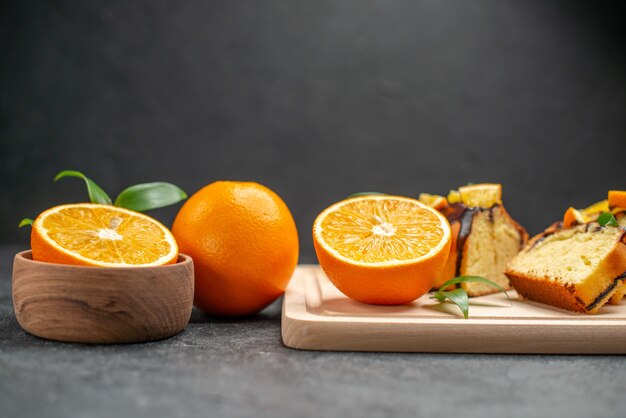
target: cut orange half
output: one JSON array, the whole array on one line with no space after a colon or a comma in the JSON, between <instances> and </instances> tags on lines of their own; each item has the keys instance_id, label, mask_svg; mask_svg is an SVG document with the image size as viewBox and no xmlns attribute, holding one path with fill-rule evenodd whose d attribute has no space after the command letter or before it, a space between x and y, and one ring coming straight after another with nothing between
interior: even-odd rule
<instances>
[{"instance_id":1,"label":"cut orange half","mask_svg":"<svg viewBox=\"0 0 626 418\"><path fill-rule=\"evenodd\" d=\"M320 265L337 288L346 295L358 301L374 304L401 304L411 302L427 292L444 267L449 253L451 232L449 224L445 217L436 210L414 199L385 195L370 195L343 200L324 210L316 219L313 228L314 245Z\"/></svg>"},{"instance_id":2,"label":"cut orange half","mask_svg":"<svg viewBox=\"0 0 626 418\"><path fill-rule=\"evenodd\" d=\"M149 216L123 208L107 205L81 203L56 206L41 213L34 222L32 226L31 243L33 259L41 261L66 264L112 267L157 266L176 262L178 255L178 247L172 234L165 226Z\"/></svg>"}]
</instances>

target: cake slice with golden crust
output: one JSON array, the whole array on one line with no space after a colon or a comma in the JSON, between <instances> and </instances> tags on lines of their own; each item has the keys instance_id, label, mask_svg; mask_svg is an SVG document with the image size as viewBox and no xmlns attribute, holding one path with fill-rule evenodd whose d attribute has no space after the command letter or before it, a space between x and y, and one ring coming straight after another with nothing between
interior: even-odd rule
<instances>
[{"instance_id":1,"label":"cake slice with golden crust","mask_svg":"<svg viewBox=\"0 0 626 418\"><path fill-rule=\"evenodd\" d=\"M619 226L626 227L626 191L613 190L609 190L607 199L595 203L583 209L576 209L571 207L565 212L562 223L562 227L566 228L572 226L592 222L598 220L599 216L605 213L610 213L614 215ZM623 280L609 300L609 304L619 304L626 294L626 280Z\"/></svg>"},{"instance_id":2,"label":"cake slice with golden crust","mask_svg":"<svg viewBox=\"0 0 626 418\"><path fill-rule=\"evenodd\" d=\"M449 257L443 273L435 282L434 287L438 288L446 281L457 276L479 276L487 278L505 289L510 289L509 279L503 274L507 263L522 249L528 238L525 229L510 216L502 204L502 188L500 184L485 183L464 186L450 192L447 199L440 197L448 203L438 208L450 222L452 234L452 244ZM459 285L471 296L478 296L498 292L497 288L483 283L465 282ZM435 196L421 194L420 198L424 203L437 202Z\"/></svg>"},{"instance_id":3,"label":"cake slice with golden crust","mask_svg":"<svg viewBox=\"0 0 626 418\"><path fill-rule=\"evenodd\" d=\"M560 221L542 233L532 238L521 252L509 262L506 273L512 285L522 297L572 311L587 313L595 313L618 291L626 277L626 228L611 226L602 226L596 222L591 222L564 229Z\"/></svg>"},{"instance_id":4,"label":"cake slice with golden crust","mask_svg":"<svg viewBox=\"0 0 626 418\"><path fill-rule=\"evenodd\" d=\"M522 249L528 238L526 231L512 218L501 204L495 205L489 208L469 207L462 205L455 204L442 211L448 218L451 225L459 225L447 264L447 272L449 276L440 278L441 282L456 276L479 276L487 278L506 289L510 288L509 281L504 273L507 263ZM498 292L498 288L482 283L467 282L460 285L467 291L469 296L478 296Z\"/></svg>"}]
</instances>

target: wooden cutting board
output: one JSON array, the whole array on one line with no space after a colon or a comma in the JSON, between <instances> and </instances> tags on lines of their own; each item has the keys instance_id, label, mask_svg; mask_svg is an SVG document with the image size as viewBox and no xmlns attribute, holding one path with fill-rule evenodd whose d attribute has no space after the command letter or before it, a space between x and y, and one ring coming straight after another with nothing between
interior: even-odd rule
<instances>
[{"instance_id":1,"label":"wooden cutting board","mask_svg":"<svg viewBox=\"0 0 626 418\"><path fill-rule=\"evenodd\" d=\"M450 303L440 304L426 295L411 304L399 306L378 306L362 304L346 297L335 288L317 265L302 265L297 268L284 296L282 315L282 337L285 345L292 348L314 350L476 353L550 353L573 354L626 354L626 302L619 305L605 305L597 315L577 314L530 301L519 300L515 291L508 292L513 301L509 302L503 294L490 295L471 299L469 319L464 319L458 307Z\"/></svg>"}]
</instances>

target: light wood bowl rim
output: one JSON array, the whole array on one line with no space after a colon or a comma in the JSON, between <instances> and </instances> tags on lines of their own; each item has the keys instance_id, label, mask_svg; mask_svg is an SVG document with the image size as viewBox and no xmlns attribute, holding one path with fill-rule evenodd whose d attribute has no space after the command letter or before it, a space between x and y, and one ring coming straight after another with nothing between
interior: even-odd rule
<instances>
[{"instance_id":1,"label":"light wood bowl rim","mask_svg":"<svg viewBox=\"0 0 626 418\"><path fill-rule=\"evenodd\" d=\"M139 270L148 270L179 269L194 263L190 256L179 252L177 261L172 264L157 266L130 266L110 267L90 266L76 265L53 263L35 260L32 257L32 250L24 250L16 254L14 258L20 258L20 261L33 266L62 270L89 271L100 271L104 270L117 271L121 273L126 273Z\"/></svg>"}]
</instances>

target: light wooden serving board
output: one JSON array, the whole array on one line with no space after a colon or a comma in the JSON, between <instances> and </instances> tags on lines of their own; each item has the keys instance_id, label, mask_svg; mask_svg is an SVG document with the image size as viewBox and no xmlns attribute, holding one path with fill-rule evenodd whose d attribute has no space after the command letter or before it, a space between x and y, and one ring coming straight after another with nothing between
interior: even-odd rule
<instances>
[{"instance_id":1,"label":"light wooden serving board","mask_svg":"<svg viewBox=\"0 0 626 418\"><path fill-rule=\"evenodd\" d=\"M465 320L457 306L449 303L441 304L426 295L411 304L399 306L377 306L363 304L349 299L336 289L317 265L302 265L297 268L284 296L282 315L282 337L285 345L292 348L314 350L477 353L551 353L574 354L626 354L626 302L619 305L605 305L597 315L578 314L534 302L519 300L515 291L508 291L513 301L509 302L503 294L490 295L471 299L469 319Z\"/></svg>"}]
</instances>

